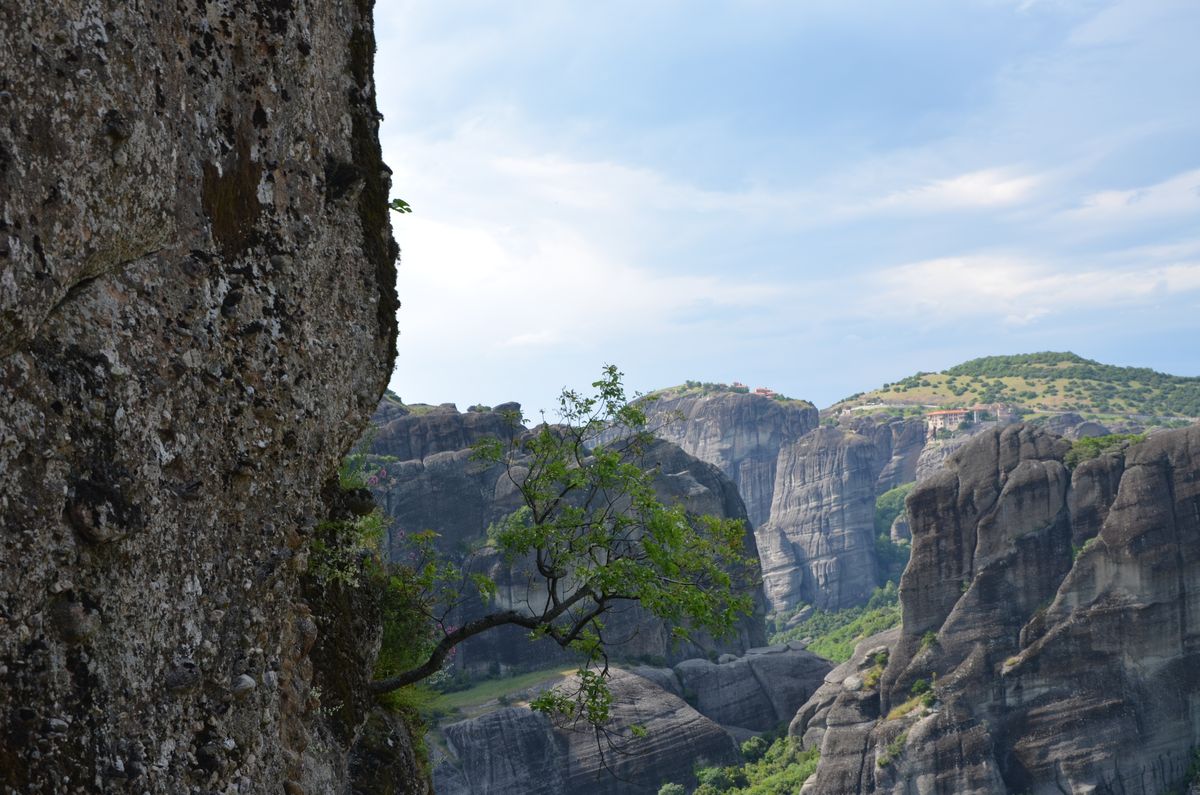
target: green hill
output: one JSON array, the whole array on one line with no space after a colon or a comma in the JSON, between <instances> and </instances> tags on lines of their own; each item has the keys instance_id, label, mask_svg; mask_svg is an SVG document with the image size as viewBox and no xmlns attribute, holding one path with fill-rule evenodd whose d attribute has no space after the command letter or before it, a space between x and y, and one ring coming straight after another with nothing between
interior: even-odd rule
<instances>
[{"instance_id":1,"label":"green hill","mask_svg":"<svg viewBox=\"0 0 1200 795\"><path fill-rule=\"evenodd\" d=\"M1110 366L1068 352L1045 352L1007 356L994 356L975 359L937 373L919 373L883 387L845 399L831 407L832 411L874 404L898 407L938 406L949 408L977 404L1004 403L1033 412L1076 412L1090 418L1142 417L1167 419L1200 419L1200 377L1180 377L1143 368Z\"/></svg>"}]
</instances>

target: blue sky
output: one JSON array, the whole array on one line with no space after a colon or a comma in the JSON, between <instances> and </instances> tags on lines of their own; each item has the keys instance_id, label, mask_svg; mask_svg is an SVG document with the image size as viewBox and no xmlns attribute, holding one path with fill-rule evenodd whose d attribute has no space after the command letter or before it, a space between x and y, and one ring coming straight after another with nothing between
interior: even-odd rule
<instances>
[{"instance_id":1,"label":"blue sky","mask_svg":"<svg viewBox=\"0 0 1200 795\"><path fill-rule=\"evenodd\" d=\"M414 214L393 219L401 249L399 358L391 387L409 402L522 402L528 414L552 405L561 386L585 386L608 361L623 368L629 387L643 391L692 379L748 382L827 405L850 393L981 355L1067 349L1100 360L1198 376L1200 323L1200 5L1192 0L891 2L747 0L675 2L485 2L379 0L377 77L385 159L395 172L393 194L412 203Z\"/></svg>"}]
</instances>

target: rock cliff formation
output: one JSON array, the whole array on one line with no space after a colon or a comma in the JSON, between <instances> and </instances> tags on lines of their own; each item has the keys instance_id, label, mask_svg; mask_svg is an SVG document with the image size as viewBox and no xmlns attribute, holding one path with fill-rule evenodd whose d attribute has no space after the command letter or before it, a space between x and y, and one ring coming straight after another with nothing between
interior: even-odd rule
<instances>
[{"instance_id":1,"label":"rock cliff formation","mask_svg":"<svg viewBox=\"0 0 1200 795\"><path fill-rule=\"evenodd\" d=\"M777 726L788 719L822 682L830 667L826 661L798 647L777 646L753 649L743 657L719 663L690 659L671 668L642 668L615 671L612 682L614 720L606 729L618 740L613 742L584 728L558 725L524 707L509 707L443 727L449 752L434 770L438 795L483 795L501 792L594 795L654 795L663 782L694 782L693 771L698 763L736 763L739 758L736 741ZM629 738L629 728L635 724L647 728L646 738Z\"/></svg>"},{"instance_id":2,"label":"rock cliff formation","mask_svg":"<svg viewBox=\"0 0 1200 795\"><path fill-rule=\"evenodd\" d=\"M485 466L473 459L470 445L487 435L505 437L514 431L507 413L520 410L516 404L505 404L491 411L461 413L449 406L401 415L386 400L377 413L374 434L368 434L376 474L375 495L392 520L389 532L392 555L402 554L401 537L428 529L438 533L437 545L445 555L466 560L464 552L485 540L487 528L518 509L523 503L501 466ZM655 485L663 501L682 503L690 512L746 520L746 511L734 485L717 468L696 459L669 442L657 440L647 452L646 463L660 469ZM609 613L606 623L612 637L626 639L611 650L622 659L650 659L673 662L713 651L738 652L765 643L760 599L759 612L743 620L738 636L703 649L673 642L668 629L636 607L624 607ZM470 639L458 647L456 666L475 671L546 665L551 662L574 659L547 638L531 644L527 631L517 627L501 627ZM538 577L529 577L522 565L510 566L497 553L472 554L466 566L487 573L498 585L495 603L490 609L524 609L527 599L536 601ZM467 605L457 623L484 614L484 605ZM757 558L754 536L747 523L747 556Z\"/></svg>"},{"instance_id":3,"label":"rock cliff formation","mask_svg":"<svg viewBox=\"0 0 1200 795\"><path fill-rule=\"evenodd\" d=\"M751 733L769 731L787 722L814 691L830 668L826 660L805 650L799 643L750 649L745 655L733 659L723 658L717 663L700 659L686 660L674 666L671 677L659 677L655 680L669 690L689 699L698 711L741 738Z\"/></svg>"},{"instance_id":4,"label":"rock cliff formation","mask_svg":"<svg viewBox=\"0 0 1200 795\"><path fill-rule=\"evenodd\" d=\"M307 536L329 510L320 489L375 407L395 358L394 248L387 219L388 175L377 144L371 1L145 3L17 0L0 5L0 437L0 791L10 793L332 792L348 786L348 746L358 726L327 724L316 711L314 650L333 644L318 604L300 593ZM373 653L371 632L339 647L366 666ZM341 671L353 683L370 671Z\"/></svg>"},{"instance_id":5,"label":"rock cliff formation","mask_svg":"<svg viewBox=\"0 0 1200 795\"><path fill-rule=\"evenodd\" d=\"M896 487L916 480L918 460L926 444L926 424L922 418L902 418L881 414L866 416L856 416L839 424L871 440L876 446L876 459L880 464L875 490L878 496Z\"/></svg>"},{"instance_id":6,"label":"rock cliff formation","mask_svg":"<svg viewBox=\"0 0 1200 795\"><path fill-rule=\"evenodd\" d=\"M1061 463L1069 443L1029 425L989 429L953 455L943 470L918 485L908 500L914 555L901 583L902 629L864 642L857 653L798 714L791 731L822 748L821 765L804 794L855 792L921 793L1077 792L1138 795L1179 791L1200 740L1200 629L1195 620L1200 598L1200 426L1160 433L1137 446L1081 464L1072 473Z\"/></svg>"},{"instance_id":7,"label":"rock cliff formation","mask_svg":"<svg viewBox=\"0 0 1200 795\"><path fill-rule=\"evenodd\" d=\"M782 611L803 603L826 609L837 609L863 603L878 584L874 542L874 510L879 467L875 443L864 437L838 428L820 427L780 450L770 518L757 532L765 594L774 611Z\"/></svg>"},{"instance_id":8,"label":"rock cliff formation","mask_svg":"<svg viewBox=\"0 0 1200 795\"><path fill-rule=\"evenodd\" d=\"M646 406L659 435L680 445L685 451L719 467L737 484L754 527L764 577L764 588L771 610L782 613L805 603L826 609L838 609L864 603L879 581L874 548L874 502L877 495L916 478L917 461L925 442L924 421L881 416L856 417L837 428L817 428L817 412L802 401L780 401L754 394L703 391L696 389L669 389L657 393Z\"/></svg>"},{"instance_id":9,"label":"rock cliff formation","mask_svg":"<svg viewBox=\"0 0 1200 795\"><path fill-rule=\"evenodd\" d=\"M746 506L747 513L754 528L762 525L769 517L775 488L777 459L781 449L818 426L818 413L812 405L802 401L778 401L759 395L728 392L704 393L692 390L665 390L654 395L654 400L646 404L647 413L659 436L673 442L692 455L717 467L733 480Z\"/></svg>"},{"instance_id":10,"label":"rock cliff formation","mask_svg":"<svg viewBox=\"0 0 1200 795\"><path fill-rule=\"evenodd\" d=\"M694 781L693 762L702 759L729 764L740 758L734 738L675 695L666 692L647 679L625 671L614 670L610 683L614 698L606 736L582 725L553 723L543 715L521 707L511 707L444 727L448 748L455 760L445 759L434 774L437 795L486 795L490 793L531 793L551 795L568 792L578 795L654 795L664 781ZM628 729L636 724L646 729L645 738L630 737Z\"/></svg>"}]
</instances>

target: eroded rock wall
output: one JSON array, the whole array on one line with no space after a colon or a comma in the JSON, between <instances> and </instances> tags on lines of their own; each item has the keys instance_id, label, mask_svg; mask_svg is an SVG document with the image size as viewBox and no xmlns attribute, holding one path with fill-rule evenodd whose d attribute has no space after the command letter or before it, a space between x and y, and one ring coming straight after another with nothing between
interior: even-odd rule
<instances>
[{"instance_id":1,"label":"eroded rock wall","mask_svg":"<svg viewBox=\"0 0 1200 795\"><path fill-rule=\"evenodd\" d=\"M152 3L15 0L0 5L0 545L0 791L8 793L306 791L345 784L345 748L327 745L311 688L318 619L298 588L309 530L328 512L319 490L366 422L385 386L395 353L394 245L387 220L388 174L377 143L370 0Z\"/></svg>"},{"instance_id":2,"label":"eroded rock wall","mask_svg":"<svg viewBox=\"0 0 1200 795\"><path fill-rule=\"evenodd\" d=\"M840 609L865 602L878 583L874 538L874 511L877 479L880 468L873 440L838 428L821 427L781 450L770 520L757 533L763 569L764 591L773 610L784 611L804 602L822 609Z\"/></svg>"},{"instance_id":3,"label":"eroded rock wall","mask_svg":"<svg viewBox=\"0 0 1200 795\"><path fill-rule=\"evenodd\" d=\"M654 795L666 781L695 783L694 768L697 763L732 764L741 759L734 738L675 694L636 674L614 668L610 681L613 698L610 721L599 733L583 722L555 722L522 706L508 707L443 727L450 756L442 760L434 774L438 795L488 795L492 793L534 793L550 795L567 792L583 795ZM645 737L631 737L630 728L636 725L645 728Z\"/></svg>"},{"instance_id":4,"label":"eroded rock wall","mask_svg":"<svg viewBox=\"0 0 1200 795\"><path fill-rule=\"evenodd\" d=\"M1200 630L1195 621L1200 600L1200 426L1160 433L1140 445L1081 465L1069 473L1061 461L1069 444L1041 429L1018 425L988 430L953 455L944 469L919 484L908 501L914 555L901 583L903 625L899 634L871 639L800 712L791 731L822 747L822 763L804 794L852 791L902 793L1078 792L1139 795L1179 790L1200 739ZM881 652L886 666L867 677Z\"/></svg>"},{"instance_id":5,"label":"eroded rock wall","mask_svg":"<svg viewBox=\"0 0 1200 795\"><path fill-rule=\"evenodd\" d=\"M875 489L878 495L898 486L915 481L917 477L917 464L926 443L926 424L922 418L902 418L880 414L862 417L853 417L839 422L839 425L871 440L876 446L876 458L880 466Z\"/></svg>"},{"instance_id":6,"label":"eroded rock wall","mask_svg":"<svg viewBox=\"0 0 1200 795\"><path fill-rule=\"evenodd\" d=\"M817 427L818 413L802 401L778 401L757 394L707 393L694 389L669 389L658 393L646 406L659 435L680 445L685 451L719 467L737 484L754 527L768 602L772 612L787 612L804 603L825 609L839 609L864 603L879 583L873 523L875 497L916 477L918 459L925 444L924 421L883 415L849 418L839 427Z\"/></svg>"},{"instance_id":7,"label":"eroded rock wall","mask_svg":"<svg viewBox=\"0 0 1200 795\"><path fill-rule=\"evenodd\" d=\"M757 528L767 520L770 514L776 479L776 465L780 449L816 427L818 422L818 410L803 401L777 401L757 394L681 392L667 390L658 394L645 408L658 435L677 444L687 452L719 468L735 483L744 502L751 523Z\"/></svg>"}]
</instances>

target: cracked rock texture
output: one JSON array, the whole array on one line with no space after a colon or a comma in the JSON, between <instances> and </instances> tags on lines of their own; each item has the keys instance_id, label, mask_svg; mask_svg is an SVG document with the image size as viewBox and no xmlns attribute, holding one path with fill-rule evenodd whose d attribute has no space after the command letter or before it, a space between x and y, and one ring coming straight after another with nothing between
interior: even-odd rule
<instances>
[{"instance_id":1,"label":"cracked rock texture","mask_svg":"<svg viewBox=\"0 0 1200 795\"><path fill-rule=\"evenodd\" d=\"M391 556L403 554L402 536L427 530L436 531L438 548L449 556L465 559L464 550L484 539L488 527L521 507L520 496L500 466L485 466L473 459L470 445L487 435L504 437L514 431L505 414L521 407L508 403L486 412L459 412L452 406L405 408L386 398L376 413L369 443L378 463L373 490L377 501L391 517L388 545ZM608 637L619 640L611 649L621 659L650 659L673 662L712 651L737 652L766 643L762 621L762 599L758 598L756 613L743 619L736 637L704 644L704 648L674 642L666 626L635 606L615 608L605 619ZM646 464L660 469L654 485L665 503L681 502L689 512L746 520L746 512L734 484L715 467L700 461L669 442L658 440L647 451ZM528 631L517 627L500 627L466 641L457 648L455 665L477 671L544 666L549 661L575 661L548 638L530 642ZM466 565L491 577L498 585L495 604L486 610L482 604L467 604L454 623L461 623L495 609L525 609L527 601L536 604L546 596L528 561L509 566L498 554L475 554ZM746 557L758 559L753 533L746 530Z\"/></svg>"},{"instance_id":2,"label":"cracked rock texture","mask_svg":"<svg viewBox=\"0 0 1200 795\"><path fill-rule=\"evenodd\" d=\"M951 456L945 468L918 484L908 501L914 555L901 583L902 629L862 642L853 660L836 670L793 721L791 732L822 748L821 763L804 794L855 792L975 794L1012 792L1150 795L1180 790L1200 738L1200 589L1200 426L1159 433L1139 445L1081 464L1071 473L1061 463L1069 443L1027 424L986 430ZM865 676L880 651L889 655L877 678ZM921 682L932 684L932 695L920 702Z\"/></svg>"},{"instance_id":3,"label":"cracked rock texture","mask_svg":"<svg viewBox=\"0 0 1200 795\"><path fill-rule=\"evenodd\" d=\"M688 698L698 711L740 736L771 730L789 721L796 711L822 682L830 667L828 661L806 650L799 643L750 649L744 656L715 663L702 659L686 660L673 667L672 672L677 684L673 690Z\"/></svg>"},{"instance_id":4,"label":"cracked rock texture","mask_svg":"<svg viewBox=\"0 0 1200 795\"><path fill-rule=\"evenodd\" d=\"M439 795L489 795L493 793L529 793L533 795L557 795L568 792L580 795L655 795L662 784L671 781L695 784L694 764L702 759L712 764L734 764L741 758L733 737L678 696L646 678L624 670L613 670L610 682L613 698L608 735L595 733L584 725L554 724L543 715L515 705L443 727L450 753L435 770L435 788ZM636 724L646 728L646 737L630 738L629 729Z\"/></svg>"},{"instance_id":5,"label":"cracked rock texture","mask_svg":"<svg viewBox=\"0 0 1200 795\"><path fill-rule=\"evenodd\" d=\"M640 667L616 671L613 682L616 722L608 728L620 736L633 724L645 725L650 735L642 740L622 740L610 746L602 734L602 748L619 781L603 770L595 735L581 727L554 726L544 717L521 707L506 707L443 727L451 755L440 758L434 773L438 795L468 795L498 792L562 793L655 793L662 782L693 782L693 768L701 761L731 760L731 743L783 725L823 681L829 669L828 662L798 646L755 647L739 658L725 658L719 664L699 659L686 660L671 668Z\"/></svg>"},{"instance_id":6,"label":"cracked rock texture","mask_svg":"<svg viewBox=\"0 0 1200 795\"><path fill-rule=\"evenodd\" d=\"M691 390L665 390L655 394L655 399L645 406L652 426L658 425L657 435L675 443L689 453L717 467L733 480L745 504L750 521L755 528L766 522L770 514L776 481L776 466L780 450L817 426L819 413L806 401L778 401L759 395L727 392L707 394Z\"/></svg>"},{"instance_id":7,"label":"cracked rock texture","mask_svg":"<svg viewBox=\"0 0 1200 795\"><path fill-rule=\"evenodd\" d=\"M838 424L871 440L876 446L876 458L880 466L875 489L877 496L898 486L915 481L917 477L917 466L920 455L926 444L926 425L922 418L902 418L881 414L866 416L854 416Z\"/></svg>"},{"instance_id":8,"label":"cracked rock texture","mask_svg":"<svg viewBox=\"0 0 1200 795\"><path fill-rule=\"evenodd\" d=\"M318 713L346 705L317 700L312 690L326 619L300 592L306 536L329 510L320 488L374 410L395 358L394 248L387 217L388 173L378 149L370 0L318 3L304 0L134 3L112 0L13 0L0 5L0 526L0 793L333 793L348 786L346 745L359 734L357 725L328 726ZM370 632L340 644L363 667L375 653Z\"/></svg>"},{"instance_id":9,"label":"cracked rock texture","mask_svg":"<svg viewBox=\"0 0 1200 795\"><path fill-rule=\"evenodd\" d=\"M780 451L770 519L757 533L766 596L774 611L784 611L801 604L834 610L864 603L878 583L875 548L874 513L877 480L880 468L876 445L869 438L838 428L820 427Z\"/></svg>"},{"instance_id":10,"label":"cracked rock texture","mask_svg":"<svg viewBox=\"0 0 1200 795\"><path fill-rule=\"evenodd\" d=\"M773 612L787 612L805 603L824 609L839 609L864 603L878 583L873 524L875 497L916 477L918 460L926 442L924 421L880 415L848 418L837 428L817 427L818 413L805 401L778 401L760 395L678 388L659 391L646 407L658 434L701 459L717 466L737 484L755 531L767 600Z\"/></svg>"}]
</instances>

